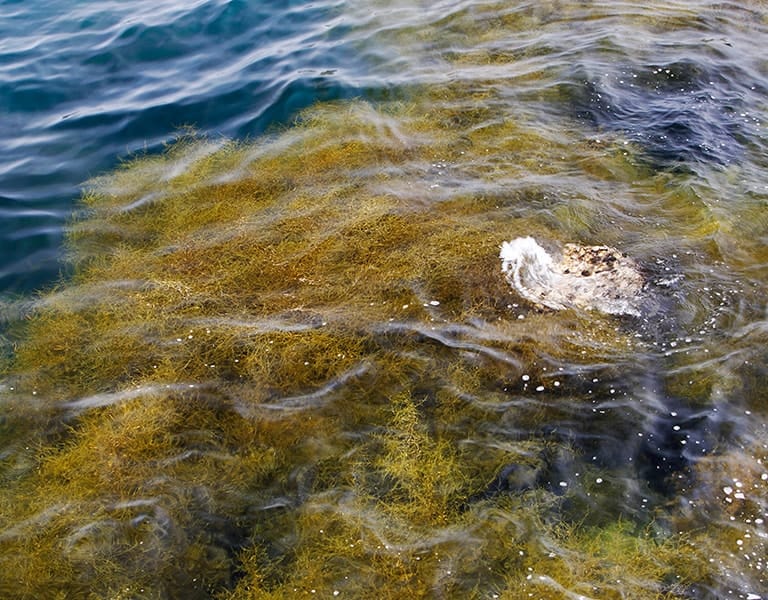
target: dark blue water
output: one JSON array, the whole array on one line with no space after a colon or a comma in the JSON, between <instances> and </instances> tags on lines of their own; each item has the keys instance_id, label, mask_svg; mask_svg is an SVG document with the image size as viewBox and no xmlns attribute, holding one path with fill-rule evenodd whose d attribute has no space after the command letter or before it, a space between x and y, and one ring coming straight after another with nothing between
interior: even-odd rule
<instances>
[{"instance_id":1,"label":"dark blue water","mask_svg":"<svg viewBox=\"0 0 768 600\"><path fill-rule=\"evenodd\" d=\"M301 109L317 101L374 94L378 86L350 19L341 15L341 2L223 0L106 2L59 0L0 1L0 293L23 294L55 280L63 266L59 262L63 228L78 198L81 184L133 153L156 150L188 125L205 135L245 138L261 134L273 125L290 122Z\"/></svg>"}]
</instances>

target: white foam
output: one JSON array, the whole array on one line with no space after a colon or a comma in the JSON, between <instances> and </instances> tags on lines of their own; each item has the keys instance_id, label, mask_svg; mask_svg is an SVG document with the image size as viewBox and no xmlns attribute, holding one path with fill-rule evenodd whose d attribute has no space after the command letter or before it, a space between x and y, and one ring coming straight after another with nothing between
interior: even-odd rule
<instances>
[{"instance_id":1,"label":"white foam","mask_svg":"<svg viewBox=\"0 0 768 600\"><path fill-rule=\"evenodd\" d=\"M540 304L542 297L541 291L551 289L555 273L553 269L553 257L531 237L524 237L502 243L500 255L502 262L502 272L506 273L507 278L520 295L532 302ZM566 306L545 304L551 308L562 309Z\"/></svg>"}]
</instances>

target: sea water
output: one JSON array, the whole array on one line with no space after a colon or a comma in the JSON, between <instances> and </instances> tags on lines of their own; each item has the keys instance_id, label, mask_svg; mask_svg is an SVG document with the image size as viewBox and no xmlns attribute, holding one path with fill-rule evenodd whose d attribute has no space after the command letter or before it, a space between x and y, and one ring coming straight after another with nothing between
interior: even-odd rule
<instances>
[{"instance_id":1,"label":"sea water","mask_svg":"<svg viewBox=\"0 0 768 600\"><path fill-rule=\"evenodd\" d=\"M658 2L465 2L271 3L2 3L2 272L2 377L0 387L0 593L4 597L256 598L281 597L764 598L768 494L766 408L766 113L768 16L760 3ZM510 286L498 258L501 244L518 238L544 267L566 243L614 248L632 258L652 296L626 315L541 306ZM58 284L38 297L31 290Z\"/></svg>"},{"instance_id":2,"label":"sea water","mask_svg":"<svg viewBox=\"0 0 768 600\"><path fill-rule=\"evenodd\" d=\"M365 46L356 18L339 2L256 2L236 1L103 3L99 2L3 2L0 6L0 242L0 288L5 292L28 292L54 280L61 269L62 230L72 211L82 183L133 154L156 150L188 127L212 136L253 137L274 126L289 124L297 111L317 101L368 95L386 88L390 82L369 76L377 49Z\"/></svg>"}]
</instances>

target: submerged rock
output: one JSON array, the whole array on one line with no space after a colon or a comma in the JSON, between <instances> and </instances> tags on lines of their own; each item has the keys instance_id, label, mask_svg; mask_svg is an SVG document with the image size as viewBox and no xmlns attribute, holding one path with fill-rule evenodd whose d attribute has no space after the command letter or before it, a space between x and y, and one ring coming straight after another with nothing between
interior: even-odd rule
<instances>
[{"instance_id":1,"label":"submerged rock","mask_svg":"<svg viewBox=\"0 0 768 600\"><path fill-rule=\"evenodd\" d=\"M645 282L637 263L621 252L608 246L583 246L575 244L566 244L559 255L552 256L530 236L502 243L501 249L502 269L508 281L521 296L537 305L557 310L576 308L587 310L596 310L610 314L640 315Z\"/></svg>"}]
</instances>

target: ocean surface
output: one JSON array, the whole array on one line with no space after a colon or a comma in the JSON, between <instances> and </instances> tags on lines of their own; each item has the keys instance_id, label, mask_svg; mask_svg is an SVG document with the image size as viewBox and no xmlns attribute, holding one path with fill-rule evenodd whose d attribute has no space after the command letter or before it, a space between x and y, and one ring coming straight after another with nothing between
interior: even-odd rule
<instances>
[{"instance_id":1,"label":"ocean surface","mask_svg":"<svg viewBox=\"0 0 768 600\"><path fill-rule=\"evenodd\" d=\"M187 127L206 135L242 139L260 135L273 126L289 124L299 110L319 101L354 97L377 98L397 96L413 86L481 79L497 68L472 66L467 69L444 63L456 32L447 30L443 39L420 40L418 30L450 14L464 13L472 20L472 2L354 5L345 2L171 1L129 3L4 1L0 6L0 291L23 294L51 283L60 275L62 231L75 206L83 183L135 153L155 152ZM751 25L764 25L760 3L713 4L709 16L681 6L701 27L676 32L673 40L666 31L624 31L612 28L615 17L639 9L631 3L616 2L612 13L591 21L591 4L555 20L578 31L567 34L551 20L546 27L515 35L502 51L529 55L515 68L557 73L555 77L509 89L510 101L534 97L553 85L578 86L581 116L606 129L622 129L649 142L652 154L684 153L686 144L696 146L704 158L727 163L755 144L760 124L755 116L765 91L764 67L754 49ZM500 6L499 11L556 12L556 7L524 3ZM648 19L676 19L674 3L650 11ZM410 48L391 38L404 31L413 31ZM685 70L682 81L668 68Z\"/></svg>"},{"instance_id":2,"label":"ocean surface","mask_svg":"<svg viewBox=\"0 0 768 600\"><path fill-rule=\"evenodd\" d=\"M144 2L1 2L0 16L0 290L17 294L31 291L54 281L60 273L62 231L73 210L83 183L135 153L155 152L187 127L203 134L241 139L256 136L273 126L289 124L299 110L317 101L380 94L397 84L376 71L377 53L393 51L367 45L357 17L351 17L344 2L180 1Z\"/></svg>"},{"instance_id":3,"label":"ocean surface","mask_svg":"<svg viewBox=\"0 0 768 600\"><path fill-rule=\"evenodd\" d=\"M767 599L768 581L768 6L765 2L408 0L44 2L0 0L0 597L265 599L289 597L538 598Z\"/></svg>"}]
</instances>

